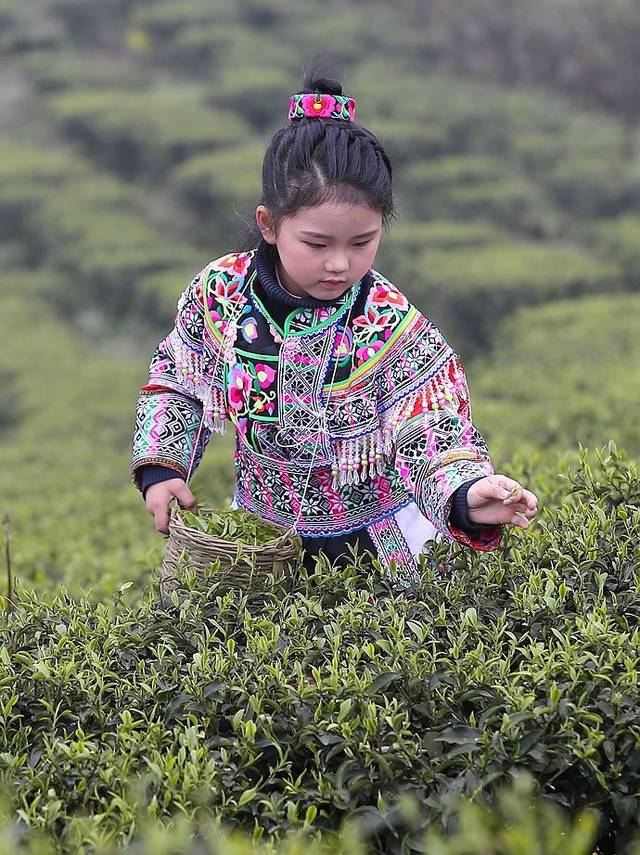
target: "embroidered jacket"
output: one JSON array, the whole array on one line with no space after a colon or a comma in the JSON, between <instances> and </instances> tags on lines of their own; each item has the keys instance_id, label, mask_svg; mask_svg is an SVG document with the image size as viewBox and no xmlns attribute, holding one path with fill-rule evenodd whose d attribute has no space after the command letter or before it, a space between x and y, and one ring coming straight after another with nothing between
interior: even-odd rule
<instances>
[{"instance_id":1,"label":"embroidered jacket","mask_svg":"<svg viewBox=\"0 0 640 855\"><path fill-rule=\"evenodd\" d=\"M412 559L433 536L461 541L477 549L492 549L499 543L499 527L474 538L451 525L449 515L452 493L465 482L493 473L484 440L472 423L467 382L459 359L438 331L385 276L374 270L331 305L292 310L281 325L267 311L256 275L254 252L228 255L206 264L180 296L174 328L154 351L149 370L149 382L139 392L130 471L139 489L141 467L156 464L172 469L183 478L198 465L213 431L222 432L229 418L236 429L236 502L242 507L308 537L344 534L366 526L383 560L394 559L411 574Z\"/></svg>"}]
</instances>

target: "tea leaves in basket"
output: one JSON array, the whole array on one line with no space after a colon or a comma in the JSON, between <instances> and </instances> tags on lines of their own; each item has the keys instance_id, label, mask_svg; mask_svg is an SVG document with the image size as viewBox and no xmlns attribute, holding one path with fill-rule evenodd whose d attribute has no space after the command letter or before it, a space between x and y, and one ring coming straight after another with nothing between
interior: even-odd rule
<instances>
[{"instance_id":1,"label":"tea leaves in basket","mask_svg":"<svg viewBox=\"0 0 640 855\"><path fill-rule=\"evenodd\" d=\"M188 526L223 540L255 546L268 544L282 535L282 531L274 526L263 520L257 515L240 509L231 509L222 511L209 511L198 513L182 510L180 516L184 523Z\"/></svg>"}]
</instances>

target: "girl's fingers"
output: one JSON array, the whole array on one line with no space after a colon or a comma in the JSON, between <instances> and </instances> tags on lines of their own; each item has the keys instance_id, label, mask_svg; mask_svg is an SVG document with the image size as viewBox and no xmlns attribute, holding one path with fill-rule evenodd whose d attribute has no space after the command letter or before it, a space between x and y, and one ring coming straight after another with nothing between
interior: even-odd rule
<instances>
[{"instance_id":1,"label":"girl's fingers","mask_svg":"<svg viewBox=\"0 0 640 855\"><path fill-rule=\"evenodd\" d=\"M519 489L512 492L507 498L503 500L505 505L523 505L530 509L537 508L537 497L531 492L519 486Z\"/></svg>"},{"instance_id":2,"label":"girl's fingers","mask_svg":"<svg viewBox=\"0 0 640 855\"><path fill-rule=\"evenodd\" d=\"M155 525L156 529L159 533L168 534L169 530L169 515L168 508L162 507L158 507L154 513Z\"/></svg>"},{"instance_id":3,"label":"girl's fingers","mask_svg":"<svg viewBox=\"0 0 640 855\"><path fill-rule=\"evenodd\" d=\"M511 499L521 494L524 489L516 480L503 475L496 475L494 476L489 476L486 480L491 487L492 497L503 501Z\"/></svg>"},{"instance_id":4,"label":"girl's fingers","mask_svg":"<svg viewBox=\"0 0 640 855\"><path fill-rule=\"evenodd\" d=\"M494 497L502 501L506 505L515 505L519 503L523 503L532 508L537 506L537 497L531 491L527 490L517 481L502 475L495 475L485 479L491 484Z\"/></svg>"},{"instance_id":5,"label":"girl's fingers","mask_svg":"<svg viewBox=\"0 0 640 855\"><path fill-rule=\"evenodd\" d=\"M506 505L512 505L521 502L524 492L523 488L519 485L515 485L507 494L503 499L503 503Z\"/></svg>"},{"instance_id":6,"label":"girl's fingers","mask_svg":"<svg viewBox=\"0 0 640 855\"><path fill-rule=\"evenodd\" d=\"M515 513L524 513L528 515L534 515L538 511L537 504L538 503L532 502L520 501L522 502L514 503L509 505L509 510Z\"/></svg>"},{"instance_id":7,"label":"girl's fingers","mask_svg":"<svg viewBox=\"0 0 640 855\"><path fill-rule=\"evenodd\" d=\"M511 519L511 523L519 527L524 530L528 529L530 525L529 519L523 514L518 513L514 513Z\"/></svg>"},{"instance_id":8,"label":"girl's fingers","mask_svg":"<svg viewBox=\"0 0 640 855\"><path fill-rule=\"evenodd\" d=\"M196 505L196 500L186 483L183 482L174 488L174 494L183 508L190 510L194 509Z\"/></svg>"}]
</instances>

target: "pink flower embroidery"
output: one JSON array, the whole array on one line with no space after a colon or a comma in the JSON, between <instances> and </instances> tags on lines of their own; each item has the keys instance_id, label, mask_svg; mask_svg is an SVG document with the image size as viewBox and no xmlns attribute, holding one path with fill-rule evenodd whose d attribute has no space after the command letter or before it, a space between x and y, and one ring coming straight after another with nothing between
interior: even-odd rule
<instances>
[{"instance_id":1,"label":"pink flower embroidery","mask_svg":"<svg viewBox=\"0 0 640 855\"><path fill-rule=\"evenodd\" d=\"M217 311L213 310L214 311L210 311L210 317L213 322L215 326L221 334L224 334L228 326L228 322L222 319L221 315Z\"/></svg>"},{"instance_id":2,"label":"pink flower embroidery","mask_svg":"<svg viewBox=\"0 0 640 855\"><path fill-rule=\"evenodd\" d=\"M317 317L319 322L323 322L330 318L335 313L335 309L326 307L319 307L317 310Z\"/></svg>"},{"instance_id":3,"label":"pink flower embroidery","mask_svg":"<svg viewBox=\"0 0 640 855\"><path fill-rule=\"evenodd\" d=\"M368 345L358 348L356 352L357 364L359 366L374 356L383 346L383 341L374 341Z\"/></svg>"},{"instance_id":4,"label":"pink flower embroidery","mask_svg":"<svg viewBox=\"0 0 640 855\"><path fill-rule=\"evenodd\" d=\"M341 359L348 355L351 351L352 343L352 336L349 330L345 330L338 333L335 340L333 354L332 353L333 358Z\"/></svg>"},{"instance_id":5,"label":"pink flower embroidery","mask_svg":"<svg viewBox=\"0 0 640 855\"><path fill-rule=\"evenodd\" d=\"M392 313L382 314L376 308L368 307L364 314L355 318L353 322L354 326L367 328L366 333L371 334L382 331L394 319L389 315Z\"/></svg>"},{"instance_id":6,"label":"pink flower embroidery","mask_svg":"<svg viewBox=\"0 0 640 855\"><path fill-rule=\"evenodd\" d=\"M412 487L412 482L410 469L404 461L400 461L397 465L398 472L405 482L408 488Z\"/></svg>"},{"instance_id":7,"label":"pink flower embroidery","mask_svg":"<svg viewBox=\"0 0 640 855\"><path fill-rule=\"evenodd\" d=\"M225 276L220 275L215 277L213 284L212 293L208 297L208 302L213 298L218 300L223 305L225 301L235 303L242 305L246 303L247 299L240 289L241 284L241 280L234 280L228 281ZM211 308L211 301L209 305Z\"/></svg>"},{"instance_id":8,"label":"pink flower embroidery","mask_svg":"<svg viewBox=\"0 0 640 855\"><path fill-rule=\"evenodd\" d=\"M302 98L301 101L306 116L312 115L319 117L330 117L336 108L336 101L331 95L322 95L319 97L310 94Z\"/></svg>"},{"instance_id":9,"label":"pink flower embroidery","mask_svg":"<svg viewBox=\"0 0 640 855\"><path fill-rule=\"evenodd\" d=\"M230 254L220 259L215 266L215 269L224 270L238 277L243 277L246 273L250 265L250 256L246 254Z\"/></svg>"},{"instance_id":10,"label":"pink flower embroidery","mask_svg":"<svg viewBox=\"0 0 640 855\"><path fill-rule=\"evenodd\" d=\"M268 365L261 363L257 363L255 366L256 375L261 389L265 389L269 387L273 381L277 373Z\"/></svg>"},{"instance_id":11,"label":"pink flower embroidery","mask_svg":"<svg viewBox=\"0 0 640 855\"><path fill-rule=\"evenodd\" d=\"M307 366L311 364L312 360L310 356L307 354L294 353L291 357L291 361L295 364Z\"/></svg>"},{"instance_id":12,"label":"pink flower embroidery","mask_svg":"<svg viewBox=\"0 0 640 855\"><path fill-rule=\"evenodd\" d=\"M244 371L240 365L235 365L232 369L229 384L229 402L231 407L236 410L241 410L244 406L249 393L252 387L252 381L250 376Z\"/></svg>"},{"instance_id":13,"label":"pink flower embroidery","mask_svg":"<svg viewBox=\"0 0 640 855\"><path fill-rule=\"evenodd\" d=\"M408 307L408 300L396 288L389 283L377 283L371 290L368 296L368 301L377 306L392 306L405 311Z\"/></svg>"}]
</instances>

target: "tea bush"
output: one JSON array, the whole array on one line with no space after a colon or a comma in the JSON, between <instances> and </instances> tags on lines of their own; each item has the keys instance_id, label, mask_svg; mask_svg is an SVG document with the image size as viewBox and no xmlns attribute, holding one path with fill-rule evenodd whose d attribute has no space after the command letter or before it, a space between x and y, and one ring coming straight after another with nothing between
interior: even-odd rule
<instances>
[{"instance_id":1,"label":"tea bush","mask_svg":"<svg viewBox=\"0 0 640 855\"><path fill-rule=\"evenodd\" d=\"M175 167L169 175L169 181L176 194L196 216L195 235L203 242L207 236L211 239L211 218L215 218L217 240L228 242L224 252L235 246L245 218L251 222L261 193L260 176L264 145L260 140L249 140L230 148L189 158L186 162Z\"/></svg>"},{"instance_id":2,"label":"tea bush","mask_svg":"<svg viewBox=\"0 0 640 855\"><path fill-rule=\"evenodd\" d=\"M138 64L124 63L115 64L106 57L87 51L80 52L60 51L33 51L22 59L23 66L28 72L30 80L39 94L46 95L52 93L76 90L85 91L89 88L111 90L118 88L135 91L153 86L153 71Z\"/></svg>"},{"instance_id":3,"label":"tea bush","mask_svg":"<svg viewBox=\"0 0 640 855\"><path fill-rule=\"evenodd\" d=\"M419 851L426 830L453 830L460 797L491 805L495 791L520 768L534 776L537 793L575 813L588 807L599 816L601 852L608 852L615 838L620 852L636 826L640 780L638 669L640 665L640 542L640 477L613 445L589 463L586 453L575 468L549 469L527 479L540 493L545 507L532 532L506 531L500 548L489 555L442 543L423 559L421 585L410 591L398 588L377 563L358 557L343 571L321 559L312 573L301 568L289 586L274 586L263 593L223 592L214 572L201 581L187 567L171 607L160 608L155 581L141 601L97 605L61 592L47 604L34 592L22 591L0 634L2 661L0 759L18 816L31 827L55 836L62 851L75 852L83 842L124 842L142 818L163 819L179 811L194 821L211 811L225 826L249 831L255 839L279 839L291 831L336 832L345 820L354 820L373 852ZM400 809L407 792L417 799L413 814Z\"/></svg>"},{"instance_id":4,"label":"tea bush","mask_svg":"<svg viewBox=\"0 0 640 855\"><path fill-rule=\"evenodd\" d=\"M138 175L160 179L166 169L193 154L233 143L247 133L247 124L236 112L208 111L196 86L176 87L124 92L120 90L94 90L66 92L49 96L46 103L54 121L61 123L66 133L88 149L96 160L117 171L122 171L126 178Z\"/></svg>"},{"instance_id":5,"label":"tea bush","mask_svg":"<svg viewBox=\"0 0 640 855\"><path fill-rule=\"evenodd\" d=\"M423 307L426 314L444 330L453 343L467 358L489 349L495 337L497 324L516 309L526 306L590 294L624 290L620 270L614 261L598 261L578 246L552 245L536 242L510 240L490 242L451 249L427 248L404 260L399 258L398 281L408 284L407 290L418 305Z\"/></svg>"},{"instance_id":6,"label":"tea bush","mask_svg":"<svg viewBox=\"0 0 640 855\"><path fill-rule=\"evenodd\" d=\"M609 219L603 219L585 228L584 233L586 238L592 241L599 252L604 258L613 259L619 264L628 288L635 291L640 289L640 216L630 213Z\"/></svg>"},{"instance_id":7,"label":"tea bush","mask_svg":"<svg viewBox=\"0 0 640 855\"><path fill-rule=\"evenodd\" d=\"M603 161L601 157L583 158L574 157L570 160L560 162L548 171L545 182L556 202L566 210L585 218L594 217L611 216L628 209L633 204L636 191L631 172L625 164Z\"/></svg>"},{"instance_id":8,"label":"tea bush","mask_svg":"<svg viewBox=\"0 0 640 855\"><path fill-rule=\"evenodd\" d=\"M433 829L424 836L423 851L437 855L591 855L596 828L594 815L583 811L573 822L552 804L534 797L532 780L525 774L519 773L512 784L500 789L494 809L489 810L462 799L456 811L459 824L456 830L446 835ZM131 842L122 846L98 845L93 851L98 855L115 855L122 852L131 855L365 855L366 849L355 822L348 822L335 834L314 835L310 830L289 833L282 842L258 843L242 832L225 832L215 820L200 816L196 825L181 814L167 821L143 822ZM0 818L0 855L53 855L54 839L50 836L25 829L8 817L4 824ZM416 804L410 797L401 802L401 811L410 818Z\"/></svg>"},{"instance_id":9,"label":"tea bush","mask_svg":"<svg viewBox=\"0 0 640 855\"><path fill-rule=\"evenodd\" d=\"M640 454L640 429L636 418L629 418L635 402L640 399L640 376L636 370L640 357L640 297L636 295L610 295L584 298L579 301L559 301L517 312L496 328L492 336L493 348L490 354L475 361L468 367L475 421L486 434L492 453L499 459L518 454L574 448L578 442L593 446L606 436L617 441L633 455Z\"/></svg>"},{"instance_id":10,"label":"tea bush","mask_svg":"<svg viewBox=\"0 0 640 855\"><path fill-rule=\"evenodd\" d=\"M552 237L560 231L557 214L537 185L525 176L512 172L501 158L476 155L461 155L454 157L443 157L414 162L406 168L404 179L412 189L413 199L412 207L420 219L445 218L465 220L480 218L525 235L544 237Z\"/></svg>"},{"instance_id":11,"label":"tea bush","mask_svg":"<svg viewBox=\"0 0 640 855\"><path fill-rule=\"evenodd\" d=\"M16 247L22 246L22 262L26 275L41 278L41 292L71 319L87 309L121 319L136 310L136 323L146 325L157 318L144 304L138 291L138 280L147 278L144 289L148 291L154 275L183 266L174 286L173 311L162 316L163 323L175 313L175 304L181 290L197 269L198 250L180 237L180 229L176 227L174 238L161 237L162 230L176 211L169 206L157 204L150 210L150 193L142 194L111 175L94 173L83 159L67 151L48 152L44 147L7 142L0 146L0 179L3 183L0 198L0 225L6 238L14 240ZM28 270L36 267L47 268L46 277ZM4 281L2 291L10 290L10 281Z\"/></svg>"}]
</instances>

